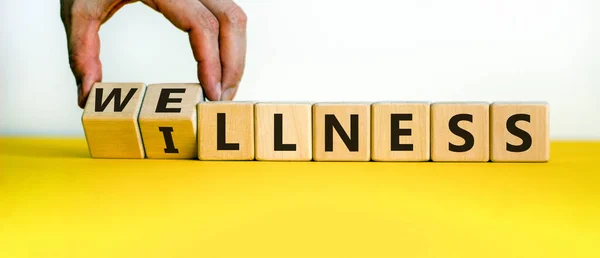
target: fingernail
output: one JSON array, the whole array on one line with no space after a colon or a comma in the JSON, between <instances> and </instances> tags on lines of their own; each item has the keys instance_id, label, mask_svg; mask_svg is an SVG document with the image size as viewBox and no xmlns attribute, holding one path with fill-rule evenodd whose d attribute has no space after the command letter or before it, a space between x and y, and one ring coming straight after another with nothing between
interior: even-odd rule
<instances>
[{"instance_id":1,"label":"fingernail","mask_svg":"<svg viewBox=\"0 0 600 258\"><path fill-rule=\"evenodd\" d=\"M224 91L221 96L221 100L223 101L224 100L226 101L233 100L234 97L236 93L236 89L235 87L233 88L229 88Z\"/></svg>"},{"instance_id":2,"label":"fingernail","mask_svg":"<svg viewBox=\"0 0 600 258\"><path fill-rule=\"evenodd\" d=\"M221 82L218 82L216 85L217 99L219 99L219 101L222 97L222 86Z\"/></svg>"},{"instance_id":3,"label":"fingernail","mask_svg":"<svg viewBox=\"0 0 600 258\"><path fill-rule=\"evenodd\" d=\"M83 106L82 103L82 99L83 91L82 86L79 82L79 84L77 84L77 98L78 104L81 108Z\"/></svg>"}]
</instances>

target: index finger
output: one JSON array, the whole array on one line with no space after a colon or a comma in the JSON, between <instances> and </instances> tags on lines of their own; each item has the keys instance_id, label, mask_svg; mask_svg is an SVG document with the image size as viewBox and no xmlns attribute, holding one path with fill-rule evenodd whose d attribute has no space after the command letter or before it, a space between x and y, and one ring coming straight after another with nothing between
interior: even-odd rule
<instances>
[{"instance_id":1,"label":"index finger","mask_svg":"<svg viewBox=\"0 0 600 258\"><path fill-rule=\"evenodd\" d=\"M222 91L221 100L232 100L235 96L244 72L246 55L246 37L247 17L244 11L235 3L231 0L199 0L219 19L220 27L219 39L220 45L220 55L222 66Z\"/></svg>"},{"instance_id":2,"label":"index finger","mask_svg":"<svg viewBox=\"0 0 600 258\"><path fill-rule=\"evenodd\" d=\"M219 100L221 97L221 63L219 55L219 25L218 21L214 16L202 3L197 0L184 0L180 1L164 0L143 0L144 3L160 12L177 27L182 30L188 32L191 45L194 57L198 64L198 77L208 99L211 100Z\"/></svg>"}]
</instances>

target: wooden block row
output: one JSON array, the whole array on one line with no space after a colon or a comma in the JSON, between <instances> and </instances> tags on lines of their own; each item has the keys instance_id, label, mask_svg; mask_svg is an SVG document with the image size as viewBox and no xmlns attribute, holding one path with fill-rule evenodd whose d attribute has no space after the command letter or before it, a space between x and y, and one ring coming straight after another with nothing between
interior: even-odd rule
<instances>
[{"instance_id":1,"label":"wooden block row","mask_svg":"<svg viewBox=\"0 0 600 258\"><path fill-rule=\"evenodd\" d=\"M82 120L91 155L95 158L132 158L228 160L338 161L409 161L498 162L544 162L549 160L549 144L548 105L544 103L499 103L469 102L446 103L410 102L352 103L264 103L242 102L205 102L200 84L157 84L153 85L96 83L92 90L85 108Z\"/></svg>"}]
</instances>

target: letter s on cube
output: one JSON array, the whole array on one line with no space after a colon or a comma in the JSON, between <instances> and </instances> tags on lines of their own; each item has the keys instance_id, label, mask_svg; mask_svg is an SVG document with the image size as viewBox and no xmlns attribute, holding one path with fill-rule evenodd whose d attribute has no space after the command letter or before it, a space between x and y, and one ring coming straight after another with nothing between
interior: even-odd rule
<instances>
[{"instance_id":1,"label":"letter s on cube","mask_svg":"<svg viewBox=\"0 0 600 258\"><path fill-rule=\"evenodd\" d=\"M549 125L549 108L547 103L543 102L496 102L491 105L491 140L492 144L491 151L491 160L494 162L548 162L550 154Z\"/></svg>"},{"instance_id":2,"label":"letter s on cube","mask_svg":"<svg viewBox=\"0 0 600 258\"><path fill-rule=\"evenodd\" d=\"M437 102L431 105L431 160L436 161L469 162L489 162L489 103L485 102Z\"/></svg>"}]
</instances>

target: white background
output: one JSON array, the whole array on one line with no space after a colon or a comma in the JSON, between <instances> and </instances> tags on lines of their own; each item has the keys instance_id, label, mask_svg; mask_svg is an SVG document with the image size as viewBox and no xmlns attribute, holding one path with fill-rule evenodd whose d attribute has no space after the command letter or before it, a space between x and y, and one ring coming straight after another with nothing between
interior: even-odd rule
<instances>
[{"instance_id":1,"label":"white background","mask_svg":"<svg viewBox=\"0 0 600 258\"><path fill-rule=\"evenodd\" d=\"M451 101L517 101L526 100L549 101L551 108L551 135L553 139L600 139L600 0L386 0L353 1L349 0L239 0L240 4L249 16L247 70L236 100L273 101L363 101L400 100ZM82 112L76 105L76 87L68 65L65 35L59 15L59 0L0 1L0 135L83 135L80 119ZM161 15L139 3L123 7L101 30L104 81L157 83L164 82L196 82L196 67L186 35L175 28Z\"/></svg>"}]
</instances>

